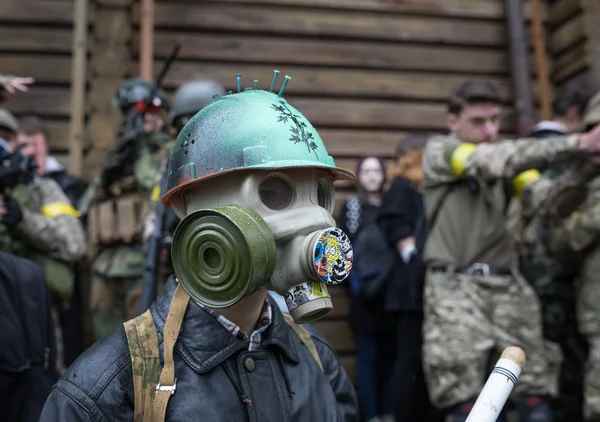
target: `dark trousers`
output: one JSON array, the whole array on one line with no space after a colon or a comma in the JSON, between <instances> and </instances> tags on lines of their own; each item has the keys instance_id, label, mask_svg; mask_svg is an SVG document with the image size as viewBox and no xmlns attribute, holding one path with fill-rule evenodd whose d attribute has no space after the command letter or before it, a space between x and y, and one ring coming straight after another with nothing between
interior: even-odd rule
<instances>
[{"instance_id":1,"label":"dark trousers","mask_svg":"<svg viewBox=\"0 0 600 422\"><path fill-rule=\"evenodd\" d=\"M75 278L73 295L66 306L60 308L59 314L60 324L63 334L63 345L64 365L68 368L79 356L84 351L83 326L83 314L81 304L81 280L78 273Z\"/></svg>"},{"instance_id":2,"label":"dark trousers","mask_svg":"<svg viewBox=\"0 0 600 422\"><path fill-rule=\"evenodd\" d=\"M356 379L358 394L363 416L367 420L374 417L393 413L393 408L389 392L395 357L395 338L392 332L359 332L357 336L358 346L358 352L356 374Z\"/></svg>"},{"instance_id":3,"label":"dark trousers","mask_svg":"<svg viewBox=\"0 0 600 422\"><path fill-rule=\"evenodd\" d=\"M396 361L393 373L392 390L395 422L421 422L438 421L439 415L433 415L433 409L430 403L424 377L422 361L422 336L423 314L419 312L401 312L396 314L395 319L397 330L397 349Z\"/></svg>"}]
</instances>

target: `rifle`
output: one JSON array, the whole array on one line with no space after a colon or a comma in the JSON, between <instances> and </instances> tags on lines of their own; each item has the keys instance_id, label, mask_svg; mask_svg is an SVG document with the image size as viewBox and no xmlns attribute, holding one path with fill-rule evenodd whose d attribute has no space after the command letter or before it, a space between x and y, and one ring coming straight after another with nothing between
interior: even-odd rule
<instances>
[{"instance_id":1,"label":"rifle","mask_svg":"<svg viewBox=\"0 0 600 422\"><path fill-rule=\"evenodd\" d=\"M142 283L142 291L139 304L140 314L146 311L154 301L156 297L156 289L160 275L160 258L164 234L164 224L166 209L160 200L157 203L155 228L147 244L145 255L144 269ZM181 44L177 42L157 78L152 95L150 97L150 101L153 100L166 74L179 51ZM161 106L153 103L149 104L137 104L136 108L142 116L138 124L143 125L143 114L152 107ZM166 186L166 177L167 173L166 168L161 177L160 187ZM141 130L140 125L137 130Z\"/></svg>"},{"instance_id":2,"label":"rifle","mask_svg":"<svg viewBox=\"0 0 600 422\"><path fill-rule=\"evenodd\" d=\"M148 240L145 255L144 269L142 283L142 290L139 305L139 315L147 310L156 298L156 293L158 282L160 278L160 271L161 251L163 246L164 232L164 224L166 208L159 199L157 203L155 228ZM166 178L167 172L165 171L161 178L160 186L166 186Z\"/></svg>"},{"instance_id":3,"label":"rifle","mask_svg":"<svg viewBox=\"0 0 600 422\"><path fill-rule=\"evenodd\" d=\"M12 188L19 184L29 184L33 179L38 168L37 162L35 160L32 156L23 156L19 148L12 153L5 156L0 159L0 193L4 193L7 188Z\"/></svg>"}]
</instances>

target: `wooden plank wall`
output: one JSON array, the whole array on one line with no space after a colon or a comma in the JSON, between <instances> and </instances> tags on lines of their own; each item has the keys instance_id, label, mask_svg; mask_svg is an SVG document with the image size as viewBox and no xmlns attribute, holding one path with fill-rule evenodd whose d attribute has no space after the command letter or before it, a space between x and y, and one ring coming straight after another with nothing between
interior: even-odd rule
<instances>
[{"instance_id":1,"label":"wooden plank wall","mask_svg":"<svg viewBox=\"0 0 600 422\"><path fill-rule=\"evenodd\" d=\"M183 43L179 60L174 64L165 84L170 93L181 83L194 78L213 78L235 91L235 73L242 73L243 86L251 86L252 80L259 79L261 88L268 88L275 68L293 78L286 88L286 98L315 124L331 153L339 164L352 169L359 155L376 153L390 159L397 144L408 131L417 130L432 132L444 130L444 102L450 90L465 78L476 75L489 76L499 86L509 110L502 129L506 134L513 131L510 105L512 100L504 3L498 0L413 0L398 2L375 0L228 0L212 1L156 0L155 39L156 68L161 65L176 40ZM355 343L347 322L348 300L344 289L332 289L335 311L327 320L318 324L340 354L350 373L354 372ZM138 45L140 12L137 4L132 11L135 27L133 47ZM345 185L339 195L340 202L352 187Z\"/></svg>"},{"instance_id":2,"label":"wooden plank wall","mask_svg":"<svg viewBox=\"0 0 600 422\"><path fill-rule=\"evenodd\" d=\"M600 40L600 28L598 24L600 17L600 3L596 0L547 0L548 6L548 21L547 19L549 53L552 59L553 65L551 75L555 89L559 89L565 82L578 75L586 75L600 84L600 55L597 44Z\"/></svg>"},{"instance_id":3,"label":"wooden plank wall","mask_svg":"<svg viewBox=\"0 0 600 422\"><path fill-rule=\"evenodd\" d=\"M20 76L32 76L37 80L28 93L20 93L10 97L2 106L7 108L18 117L30 113L39 115L48 124L50 145L54 154L66 165L68 150L68 130L70 111L70 93L72 34L74 5L72 0L8 0L0 2L0 74L12 74ZM89 21L92 26L94 17L93 10L90 10Z\"/></svg>"}]
</instances>

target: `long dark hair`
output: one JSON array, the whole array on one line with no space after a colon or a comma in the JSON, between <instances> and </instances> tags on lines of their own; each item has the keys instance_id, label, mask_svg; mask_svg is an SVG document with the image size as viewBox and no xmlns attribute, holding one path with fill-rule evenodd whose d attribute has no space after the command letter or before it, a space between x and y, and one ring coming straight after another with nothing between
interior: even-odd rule
<instances>
[{"instance_id":1,"label":"long dark hair","mask_svg":"<svg viewBox=\"0 0 600 422\"><path fill-rule=\"evenodd\" d=\"M387 181L387 173L386 166L384 160L380 156L374 155L366 155L359 158L356 166L357 186L357 192L359 197L365 202L367 198L367 193L360 182L360 173L365 160L372 158L376 159L380 165L383 176L382 182L377 192L377 193L381 193L384 189Z\"/></svg>"}]
</instances>

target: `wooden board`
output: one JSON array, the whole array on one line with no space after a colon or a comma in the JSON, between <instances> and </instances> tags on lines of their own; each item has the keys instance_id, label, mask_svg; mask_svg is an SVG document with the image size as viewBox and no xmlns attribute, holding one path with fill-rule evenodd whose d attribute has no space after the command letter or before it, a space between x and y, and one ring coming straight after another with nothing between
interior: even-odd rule
<instances>
[{"instance_id":1,"label":"wooden board","mask_svg":"<svg viewBox=\"0 0 600 422\"><path fill-rule=\"evenodd\" d=\"M581 7L580 0L559 0L548 6L548 21L549 25L553 28L572 18L576 15L581 12Z\"/></svg>"},{"instance_id":2,"label":"wooden board","mask_svg":"<svg viewBox=\"0 0 600 422\"><path fill-rule=\"evenodd\" d=\"M315 323L316 327L322 332L335 350L342 353L347 352L352 352L356 351L356 345L354 335L351 330L348 323L344 321L329 320L325 319Z\"/></svg>"},{"instance_id":3,"label":"wooden board","mask_svg":"<svg viewBox=\"0 0 600 422\"><path fill-rule=\"evenodd\" d=\"M327 99L303 98L295 98L288 95L287 100L308 118L311 123L316 126L346 128L361 127L379 129L397 129L412 130L419 129L432 131L437 130L445 130L446 126L445 121L446 106L442 103L426 103L371 100ZM509 121L512 109L507 108L505 122ZM508 123L504 123L503 130L505 131L511 127Z\"/></svg>"},{"instance_id":4,"label":"wooden board","mask_svg":"<svg viewBox=\"0 0 600 422\"><path fill-rule=\"evenodd\" d=\"M282 66L277 69L281 71L276 87L280 86L284 75L290 75L292 79L284 91L289 94L381 97L427 100L446 100L450 91L467 77L462 75L434 74L425 74L421 72L409 72L316 68L296 66ZM228 90L236 90L236 73L242 73L242 86L252 86L252 80L258 80L260 89L268 89L273 77L273 66L223 64L182 62L176 62L167 75L164 86L168 89L173 89L185 82L195 79L212 79L222 84ZM512 86L508 77L492 77L492 82L497 86L504 101L509 101L512 96ZM155 66L155 75L162 66L163 61L158 61ZM137 65L133 65L132 70L137 69Z\"/></svg>"},{"instance_id":5,"label":"wooden board","mask_svg":"<svg viewBox=\"0 0 600 422\"><path fill-rule=\"evenodd\" d=\"M61 0L3 0L0 4L0 22L16 22L39 23L50 23L71 24L73 20L73 2Z\"/></svg>"},{"instance_id":6,"label":"wooden board","mask_svg":"<svg viewBox=\"0 0 600 422\"><path fill-rule=\"evenodd\" d=\"M60 151L58 152L67 153L69 146L69 121L65 119L66 120L58 120L44 119L43 122L46 126L48 135L47 138L50 150L54 152Z\"/></svg>"},{"instance_id":7,"label":"wooden board","mask_svg":"<svg viewBox=\"0 0 600 422\"><path fill-rule=\"evenodd\" d=\"M159 3L155 6L155 28L172 28L208 31L242 32L266 34L335 37L351 39L392 40L396 41L488 46L506 46L507 38L504 22L490 22L470 20L458 20L445 18L371 14L338 10L325 10L284 8L241 5L233 6L228 4L198 2L185 4L186 12L181 14L181 4ZM133 12L134 22L139 24L140 14L140 6L136 5Z\"/></svg>"},{"instance_id":8,"label":"wooden board","mask_svg":"<svg viewBox=\"0 0 600 422\"><path fill-rule=\"evenodd\" d=\"M52 83L70 84L71 60L69 56L55 55L38 55L30 54L26 55L6 54L0 54L0 69L3 74L8 74L24 76L30 76L36 79L36 84Z\"/></svg>"},{"instance_id":9,"label":"wooden board","mask_svg":"<svg viewBox=\"0 0 600 422\"><path fill-rule=\"evenodd\" d=\"M503 3L497 0L405 0L397 1L383 0L217 0L221 2L226 2L232 4L276 5L283 6L315 8L351 10L391 13L412 14L431 16L464 17L491 20L502 20L505 16L505 11ZM172 0L158 0L171 3L177 2L186 4L190 1ZM530 13L528 1L524 0L526 16Z\"/></svg>"},{"instance_id":10,"label":"wooden board","mask_svg":"<svg viewBox=\"0 0 600 422\"><path fill-rule=\"evenodd\" d=\"M410 132L397 131L361 130L333 129L317 129L320 136L324 142L330 155L335 156L360 156L368 154L375 154L387 157L392 157L397 146L400 142Z\"/></svg>"},{"instance_id":11,"label":"wooden board","mask_svg":"<svg viewBox=\"0 0 600 422\"><path fill-rule=\"evenodd\" d=\"M19 94L11 97L5 102L4 106L16 114L21 114L28 113L37 114L43 117L68 117L70 112L70 93L68 88L43 88L32 86L26 94Z\"/></svg>"},{"instance_id":12,"label":"wooden board","mask_svg":"<svg viewBox=\"0 0 600 422\"><path fill-rule=\"evenodd\" d=\"M586 51L584 42L580 42L580 43L570 48L555 59L555 63L552 69L552 79L555 83L559 83L565 81L573 75L587 68L588 64Z\"/></svg>"},{"instance_id":13,"label":"wooden board","mask_svg":"<svg viewBox=\"0 0 600 422\"><path fill-rule=\"evenodd\" d=\"M390 44L378 42L314 40L279 38L256 36L213 35L157 31L155 37L155 53L158 58L167 58L176 40L183 43L180 53L180 58L213 61L226 61L242 64L299 65L305 66L314 65L321 66L326 65L330 68L341 67L406 70L467 73L472 74L486 74L507 75L509 71L509 58L507 50L468 48L404 44ZM138 48L139 34L134 36L134 49ZM532 61L532 74L535 68Z\"/></svg>"},{"instance_id":14,"label":"wooden board","mask_svg":"<svg viewBox=\"0 0 600 422\"><path fill-rule=\"evenodd\" d=\"M164 59L170 52L175 41L179 39L183 44L180 54L181 58L217 61L229 61L239 63L260 63L280 66L288 64L326 66L330 67L347 67L385 69L395 69L427 71L462 72L486 74L508 74L508 52L504 50L495 50L425 46L418 46L407 44L391 44L343 41L319 41L252 36L212 35L202 35L186 33L170 33L157 31L155 41L155 55ZM138 34L134 38L134 49L138 44Z\"/></svg>"},{"instance_id":15,"label":"wooden board","mask_svg":"<svg viewBox=\"0 0 600 422\"><path fill-rule=\"evenodd\" d=\"M584 39L585 39L586 35L584 23L582 15L578 15L563 24L552 32L550 39L550 49L553 54L557 54Z\"/></svg>"},{"instance_id":16,"label":"wooden board","mask_svg":"<svg viewBox=\"0 0 600 422\"><path fill-rule=\"evenodd\" d=\"M96 25L94 29L94 38L96 41L113 40L118 40L123 43L128 42L131 36L132 31L131 26L131 20L130 15L126 9L115 9L103 8L98 11L96 21Z\"/></svg>"},{"instance_id":17,"label":"wooden board","mask_svg":"<svg viewBox=\"0 0 600 422\"><path fill-rule=\"evenodd\" d=\"M12 27L4 26L0 25L0 51L6 51L23 53L24 52L62 53L66 53L70 55L72 47L72 30L68 28L60 28L50 27L46 28L30 27L24 28L16 26Z\"/></svg>"}]
</instances>

